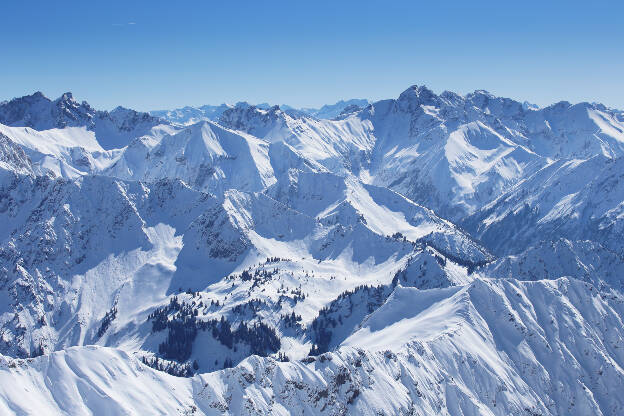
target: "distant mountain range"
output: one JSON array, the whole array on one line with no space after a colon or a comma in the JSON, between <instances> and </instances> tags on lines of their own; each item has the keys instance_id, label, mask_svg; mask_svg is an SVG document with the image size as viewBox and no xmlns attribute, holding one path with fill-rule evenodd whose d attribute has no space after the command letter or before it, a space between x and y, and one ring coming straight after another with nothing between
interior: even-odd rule
<instances>
[{"instance_id":1,"label":"distant mountain range","mask_svg":"<svg viewBox=\"0 0 624 416\"><path fill-rule=\"evenodd\" d=\"M188 106L181 108L170 110L161 110L149 111L152 116L159 117L168 121L174 124L183 125L188 125L196 123L200 121L213 121L217 122L223 113L227 110L235 107L248 105L247 103L241 102L234 105L223 104L219 105L205 105L198 107L194 107ZM344 113L354 112L363 108L372 103L368 100L362 99L352 99L348 100L341 100L334 104L328 105L324 105L320 108L302 108L298 109L284 104L279 106L283 111L310 116L321 119L334 119ZM254 107L264 110L269 110L272 106L266 103L254 105Z\"/></svg>"}]
</instances>

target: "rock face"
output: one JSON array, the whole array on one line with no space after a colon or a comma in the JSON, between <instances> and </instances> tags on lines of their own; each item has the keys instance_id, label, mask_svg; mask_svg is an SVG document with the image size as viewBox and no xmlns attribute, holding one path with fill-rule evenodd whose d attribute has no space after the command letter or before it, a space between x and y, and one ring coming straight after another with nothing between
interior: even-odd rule
<instances>
[{"instance_id":1,"label":"rock face","mask_svg":"<svg viewBox=\"0 0 624 416\"><path fill-rule=\"evenodd\" d=\"M343 102L317 110L246 104L164 114L170 121L119 107L111 112L98 111L66 94L53 101L38 93L0 104L0 300L0 410L5 414L119 414L411 414L574 415L623 413L624 313L622 232L624 113L596 104L559 103L542 109L480 91L464 96L413 85L394 100Z\"/></svg>"}]
</instances>

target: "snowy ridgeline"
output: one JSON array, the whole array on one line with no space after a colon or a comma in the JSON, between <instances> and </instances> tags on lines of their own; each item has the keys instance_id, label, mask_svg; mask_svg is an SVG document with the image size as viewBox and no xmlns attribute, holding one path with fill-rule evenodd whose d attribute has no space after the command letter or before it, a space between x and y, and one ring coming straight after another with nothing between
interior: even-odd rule
<instances>
[{"instance_id":1,"label":"snowy ridgeline","mask_svg":"<svg viewBox=\"0 0 624 416\"><path fill-rule=\"evenodd\" d=\"M437 95L424 87L409 87L397 100L341 102L318 110L248 105L190 108L148 115L119 107L108 114L76 102L70 94L51 101L39 93L0 104L0 407L3 414L386 414L618 414L624 412L620 391L624 389L623 218L624 113L596 104L559 104L540 109L478 91L464 97L448 92Z\"/></svg>"},{"instance_id":2,"label":"snowy ridgeline","mask_svg":"<svg viewBox=\"0 0 624 416\"><path fill-rule=\"evenodd\" d=\"M92 346L71 348L32 359L3 359L0 363L1 394L0 409L6 414L88 414L92 413L173 414L333 414L345 413L373 415L384 414L619 414L624 406L623 387L624 344L621 321L624 305L619 297L604 297L589 284L564 278L552 281L528 282L480 279L464 287L424 290L398 287L384 304L333 352L290 362L252 356L233 368L184 378L172 376L145 366L132 354L123 350Z\"/></svg>"}]
</instances>

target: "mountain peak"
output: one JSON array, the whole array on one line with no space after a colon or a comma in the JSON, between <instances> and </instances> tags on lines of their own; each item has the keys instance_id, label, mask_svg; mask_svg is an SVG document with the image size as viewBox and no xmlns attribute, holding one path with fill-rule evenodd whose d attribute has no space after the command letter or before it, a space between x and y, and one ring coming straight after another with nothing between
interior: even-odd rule
<instances>
[{"instance_id":1,"label":"mountain peak","mask_svg":"<svg viewBox=\"0 0 624 416\"><path fill-rule=\"evenodd\" d=\"M470 102L476 103L480 107L485 105L489 101L499 98L494 95L486 90L478 89L466 95L466 100Z\"/></svg>"},{"instance_id":2,"label":"mountain peak","mask_svg":"<svg viewBox=\"0 0 624 416\"><path fill-rule=\"evenodd\" d=\"M482 89L477 89L471 94L469 95L479 95L486 96L492 98L496 97L491 93L489 91Z\"/></svg>"},{"instance_id":3,"label":"mountain peak","mask_svg":"<svg viewBox=\"0 0 624 416\"><path fill-rule=\"evenodd\" d=\"M91 112L95 111L91 107L85 100L80 104L75 100L71 92L65 92L58 98L54 102L57 106L64 107L69 107L67 106L76 107L83 107L84 111Z\"/></svg>"},{"instance_id":4,"label":"mountain peak","mask_svg":"<svg viewBox=\"0 0 624 416\"><path fill-rule=\"evenodd\" d=\"M522 106L525 111L532 110L538 110L540 109L539 105L531 103L527 101L524 101L522 105Z\"/></svg>"},{"instance_id":5,"label":"mountain peak","mask_svg":"<svg viewBox=\"0 0 624 416\"><path fill-rule=\"evenodd\" d=\"M241 109L247 109L255 106L245 101L238 101L234 106L234 108Z\"/></svg>"},{"instance_id":6,"label":"mountain peak","mask_svg":"<svg viewBox=\"0 0 624 416\"><path fill-rule=\"evenodd\" d=\"M117 106L110 112L111 114L116 113L135 112L136 110L131 109L121 106Z\"/></svg>"},{"instance_id":7,"label":"mountain peak","mask_svg":"<svg viewBox=\"0 0 624 416\"><path fill-rule=\"evenodd\" d=\"M419 104L431 105L436 103L438 96L431 90L425 86L412 85L407 89L401 93L398 99L399 102L404 102L410 104L416 104L421 105Z\"/></svg>"}]
</instances>

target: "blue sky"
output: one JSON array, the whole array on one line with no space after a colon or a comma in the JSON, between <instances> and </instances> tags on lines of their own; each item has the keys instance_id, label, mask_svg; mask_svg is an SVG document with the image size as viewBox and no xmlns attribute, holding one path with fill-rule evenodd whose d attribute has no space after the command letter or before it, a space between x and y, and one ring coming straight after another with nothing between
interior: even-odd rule
<instances>
[{"instance_id":1,"label":"blue sky","mask_svg":"<svg viewBox=\"0 0 624 416\"><path fill-rule=\"evenodd\" d=\"M296 106L317 106L344 98L392 98L412 84L425 84L438 93L446 89L463 94L478 89L543 105L564 99L571 101L596 101L624 109L624 1L464 1L262 1L115 1L98 2L76 1L23 1L3 2L0 30L0 101L40 90L52 98L68 90L102 110L121 105L143 110L238 101L284 103Z\"/></svg>"}]
</instances>

